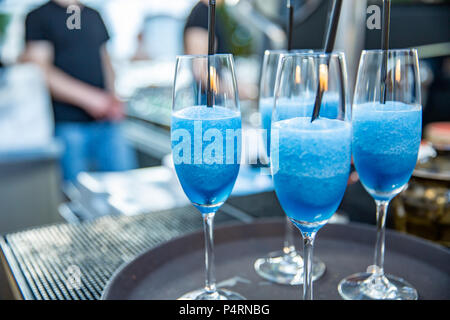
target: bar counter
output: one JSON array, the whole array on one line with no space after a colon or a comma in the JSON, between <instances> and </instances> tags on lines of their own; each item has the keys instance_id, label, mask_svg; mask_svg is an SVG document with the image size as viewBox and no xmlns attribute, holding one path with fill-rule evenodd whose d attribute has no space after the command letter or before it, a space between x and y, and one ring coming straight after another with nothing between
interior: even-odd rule
<instances>
[{"instance_id":1,"label":"bar counter","mask_svg":"<svg viewBox=\"0 0 450 320\"><path fill-rule=\"evenodd\" d=\"M120 215L110 215L79 223L64 223L34 228L5 235L0 240L2 265L11 291L10 298L30 300L53 300L57 299L82 300L96 300L101 298L104 289L115 272L142 253L168 241L196 231L200 231L202 221L198 212L194 207L190 206L130 216ZM264 218L278 218L283 222L284 216L273 192L265 192L247 196L232 197L221 209L216 216L216 227L229 223L251 223ZM297 242L300 247L300 234ZM444 285L448 279L443 279Z\"/></svg>"}]
</instances>

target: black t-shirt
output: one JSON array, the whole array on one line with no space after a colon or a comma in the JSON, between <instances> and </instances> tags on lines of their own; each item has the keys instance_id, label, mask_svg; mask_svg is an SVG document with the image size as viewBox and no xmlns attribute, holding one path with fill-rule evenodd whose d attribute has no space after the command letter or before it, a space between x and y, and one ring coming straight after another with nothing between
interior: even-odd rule
<instances>
[{"instance_id":1,"label":"black t-shirt","mask_svg":"<svg viewBox=\"0 0 450 320\"><path fill-rule=\"evenodd\" d=\"M53 44L54 48L54 65L71 76L86 83L99 88L105 88L100 47L110 38L103 21L98 12L88 7L80 5L80 29L69 29L67 26L67 20L74 12L67 13L67 9L52 1L50 1L33 10L27 15L25 23L25 37L26 41L45 40ZM56 122L88 122L95 120L89 114L79 107L53 99L53 109Z\"/></svg>"},{"instance_id":2,"label":"black t-shirt","mask_svg":"<svg viewBox=\"0 0 450 320\"><path fill-rule=\"evenodd\" d=\"M191 27L198 27L203 29L208 30L208 17L209 9L207 5L200 0L194 7L188 17L185 25L184 32ZM224 33L223 25L219 16L216 11L215 24L215 35L217 43L217 53L227 53L228 50Z\"/></svg>"}]
</instances>

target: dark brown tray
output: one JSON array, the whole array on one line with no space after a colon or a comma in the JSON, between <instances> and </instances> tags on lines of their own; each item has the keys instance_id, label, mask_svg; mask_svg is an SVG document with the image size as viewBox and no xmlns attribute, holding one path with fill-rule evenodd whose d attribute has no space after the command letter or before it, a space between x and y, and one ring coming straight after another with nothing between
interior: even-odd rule
<instances>
[{"instance_id":1,"label":"dark brown tray","mask_svg":"<svg viewBox=\"0 0 450 320\"><path fill-rule=\"evenodd\" d=\"M188 291L201 287L204 281L204 245L202 232L197 232L168 242L146 252L116 271L103 292L102 299L176 299ZM224 287L240 293L248 299L301 299L301 286L294 287L274 284L259 277L255 272L253 266L255 260L271 251L279 250L283 244L284 220L271 219L249 224L230 225L218 227L215 231L216 271L219 286L226 280ZM402 277L412 284L418 290L420 299L450 299L450 252L445 248L415 237L388 230L386 234L386 249L385 268L386 272ZM351 224L345 225L329 224L319 231L316 242L315 255L325 262L327 269L323 277L316 281L314 287L314 299L341 299L337 290L338 281L351 274L363 271L372 263L373 250L376 232L373 227L360 224Z\"/></svg>"}]
</instances>

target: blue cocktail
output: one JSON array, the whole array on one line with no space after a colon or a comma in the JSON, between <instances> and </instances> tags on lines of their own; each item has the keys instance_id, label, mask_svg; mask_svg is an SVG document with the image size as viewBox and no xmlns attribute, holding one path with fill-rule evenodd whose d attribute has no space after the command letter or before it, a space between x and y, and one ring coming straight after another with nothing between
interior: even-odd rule
<instances>
[{"instance_id":1,"label":"blue cocktail","mask_svg":"<svg viewBox=\"0 0 450 320\"><path fill-rule=\"evenodd\" d=\"M314 100L314 96L304 97L304 101L299 102L299 101L288 99L281 99L278 102L278 113L286 119L296 116L309 116L313 113ZM261 117L262 128L267 132L267 151L269 158L270 156L271 121L272 116L272 112L274 105L274 98L265 98L259 100L259 106ZM323 98L320 112L320 116L324 118L334 119L337 118L339 111L339 97L337 93L326 93Z\"/></svg>"},{"instance_id":2,"label":"blue cocktail","mask_svg":"<svg viewBox=\"0 0 450 320\"><path fill-rule=\"evenodd\" d=\"M316 53L289 54L282 57L278 74L271 128L271 167L276 194L285 213L301 232L304 246L303 291L303 299L312 299L313 249L314 240L317 232L330 219L337 209L344 195L350 171L351 161L351 146L352 126L350 120L350 106L347 102L346 89L345 59L342 53ZM317 89L323 92L320 108L319 117L312 119Z\"/></svg>"},{"instance_id":3,"label":"blue cocktail","mask_svg":"<svg viewBox=\"0 0 450 320\"><path fill-rule=\"evenodd\" d=\"M254 267L256 272L263 278L276 283L290 285L299 285L303 283L303 260L295 245L295 235L296 229L288 217L286 217L286 229L283 247L281 250L271 252L255 261ZM289 52L283 50L265 50L260 85L259 110L261 117L261 124L263 131L263 139L265 150L266 159L270 164L271 117L275 102L275 84L277 72L279 66L280 58ZM295 113L291 116L305 116L306 113L312 115L312 106L310 102L306 103L299 102L298 99L283 99L284 101L277 104L279 109L283 107L287 113ZM324 273L326 268L325 264L316 257L313 264L312 276L313 280L320 278ZM312 50L292 50L288 53L312 53ZM309 98L304 97L303 101L312 101L312 96L309 94ZM269 171L264 168L261 171L266 174ZM327 92L327 97L332 92Z\"/></svg>"},{"instance_id":4,"label":"blue cocktail","mask_svg":"<svg viewBox=\"0 0 450 320\"><path fill-rule=\"evenodd\" d=\"M421 106L406 104L399 102L387 102L383 105L376 103L369 103L353 106L353 126L354 130L353 143L353 151L355 166L362 182L367 191L377 200L389 200L405 186L409 179L416 164L421 137L421 123L422 119Z\"/></svg>"},{"instance_id":5,"label":"blue cocktail","mask_svg":"<svg viewBox=\"0 0 450 320\"><path fill-rule=\"evenodd\" d=\"M224 203L230 194L239 171L240 149L239 151L241 121L240 114L236 111L216 106L211 108L204 106L192 106L176 112L172 115L172 147L175 167L178 178L184 191L193 204L203 213L215 211L217 207ZM188 144L185 140L190 139Z\"/></svg>"},{"instance_id":6,"label":"blue cocktail","mask_svg":"<svg viewBox=\"0 0 450 320\"><path fill-rule=\"evenodd\" d=\"M311 123L311 117L299 117L274 122L272 129L278 131L279 147L275 141L272 145L272 167L276 193L285 212L300 229L305 232L317 232L336 211L341 201L345 191L350 170L351 152L351 124L343 121L321 118Z\"/></svg>"},{"instance_id":7,"label":"blue cocktail","mask_svg":"<svg viewBox=\"0 0 450 320\"><path fill-rule=\"evenodd\" d=\"M232 291L216 287L214 255L213 224L215 214L231 193L239 172L241 156L241 116L235 78L233 56L229 54L214 54L212 55L186 55L177 57L173 96L173 109L171 123L171 138L173 162L178 179L186 195L201 214L203 221L205 241L205 266L206 276L204 288L191 291L183 295L180 299L193 300L240 300L245 299L240 295Z\"/></svg>"},{"instance_id":8,"label":"blue cocktail","mask_svg":"<svg viewBox=\"0 0 450 320\"><path fill-rule=\"evenodd\" d=\"M416 164L421 138L422 114L418 59L416 49L402 49L400 50L369 50L362 53L355 90L353 112L353 154L355 167L364 187L376 202L377 234L373 265L369 266L366 271L350 275L339 283L338 289L343 299L356 300L374 299L379 300L414 300L418 298L417 290L404 279L384 273L385 225L390 201L406 187Z\"/></svg>"}]
</instances>

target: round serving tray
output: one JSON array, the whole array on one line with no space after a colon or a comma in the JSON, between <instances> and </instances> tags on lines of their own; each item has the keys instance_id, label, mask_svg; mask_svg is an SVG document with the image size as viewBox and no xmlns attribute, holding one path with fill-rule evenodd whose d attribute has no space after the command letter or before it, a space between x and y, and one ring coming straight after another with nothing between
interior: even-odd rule
<instances>
[{"instance_id":1,"label":"round serving tray","mask_svg":"<svg viewBox=\"0 0 450 320\"><path fill-rule=\"evenodd\" d=\"M203 232L196 232L165 243L140 255L117 270L108 283L102 295L102 299L176 299L187 292L201 287L204 282L204 247ZM278 220L271 219L249 224L222 225L215 229L216 276L219 287L228 288L239 293L248 299L274 300L281 299L301 299L301 287L296 287L274 284L259 277L254 270L254 263L256 259L281 248L283 242L285 228L284 219ZM385 268L386 272L402 277L412 284L418 290L420 299L450 299L450 251L445 248L415 237L387 230ZM328 224L319 231L316 242L315 255L325 262L327 269L323 277L316 281L314 287L314 299L341 299L336 288L340 280L353 273L364 271L372 262L376 230L370 226L352 223L346 225Z\"/></svg>"}]
</instances>

